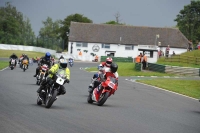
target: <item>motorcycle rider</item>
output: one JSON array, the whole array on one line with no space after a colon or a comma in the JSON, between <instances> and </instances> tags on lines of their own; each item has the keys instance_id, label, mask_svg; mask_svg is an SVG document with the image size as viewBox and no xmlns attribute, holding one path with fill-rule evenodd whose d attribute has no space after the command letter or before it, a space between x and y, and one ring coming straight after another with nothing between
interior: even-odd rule
<instances>
[{"instance_id":1,"label":"motorcycle rider","mask_svg":"<svg viewBox=\"0 0 200 133\"><path fill-rule=\"evenodd\" d=\"M64 69L67 76L67 77L64 83L69 83L70 81L70 70L67 66L67 62L66 59L60 59L58 64L53 65L51 69L49 70L48 74L49 74L48 78L43 80L41 84L39 90L38 88L37 93L41 94L40 93L43 89L45 92L45 88L51 86L53 83L55 79L56 81L55 77L56 71L57 73L59 69ZM62 94L63 96L66 92L66 90L64 86L61 86L60 92L57 94L60 95Z\"/></svg>"},{"instance_id":2,"label":"motorcycle rider","mask_svg":"<svg viewBox=\"0 0 200 133\"><path fill-rule=\"evenodd\" d=\"M23 60L24 55L23 53L19 58L18 62L19 62L20 65L22 58Z\"/></svg>"},{"instance_id":3,"label":"motorcycle rider","mask_svg":"<svg viewBox=\"0 0 200 133\"><path fill-rule=\"evenodd\" d=\"M116 63L112 62L112 65L111 63L110 68L104 69L106 68L102 68L102 73L101 73L97 76L102 77L105 79L110 76L116 78L117 82L118 85L118 79L119 75L117 71L118 69L118 65ZM94 80L93 85L94 86L90 87L88 92L91 94L95 88L101 84L101 82L97 80Z\"/></svg>"},{"instance_id":4,"label":"motorcycle rider","mask_svg":"<svg viewBox=\"0 0 200 133\"><path fill-rule=\"evenodd\" d=\"M39 73L40 69L40 67L44 64L48 65L49 70L51 67L51 55L48 51L45 55L46 56L41 57L39 61L38 62L38 67L36 69L36 74L32 77L36 77ZM46 74L45 77L47 76Z\"/></svg>"},{"instance_id":5,"label":"motorcycle rider","mask_svg":"<svg viewBox=\"0 0 200 133\"><path fill-rule=\"evenodd\" d=\"M11 58L15 60L15 68L16 66L18 57L17 56L14 52L10 57L9 66L11 65Z\"/></svg>"},{"instance_id":6,"label":"motorcycle rider","mask_svg":"<svg viewBox=\"0 0 200 133\"><path fill-rule=\"evenodd\" d=\"M89 84L89 88L92 88L94 84L93 84L95 79L98 78L99 74L100 72L101 74L101 71L105 68L110 68L111 65L113 60L112 59L111 57L107 57L105 62L102 62L98 67L99 72L94 74L92 79L90 80L92 81L90 85Z\"/></svg>"},{"instance_id":7,"label":"motorcycle rider","mask_svg":"<svg viewBox=\"0 0 200 133\"><path fill-rule=\"evenodd\" d=\"M64 59L63 55L61 55L59 59L60 61L60 59Z\"/></svg>"},{"instance_id":8,"label":"motorcycle rider","mask_svg":"<svg viewBox=\"0 0 200 133\"><path fill-rule=\"evenodd\" d=\"M69 64L71 61L73 64L73 58L70 57L68 60Z\"/></svg>"},{"instance_id":9,"label":"motorcycle rider","mask_svg":"<svg viewBox=\"0 0 200 133\"><path fill-rule=\"evenodd\" d=\"M29 58L28 55L24 54L24 57L22 58L21 63L23 63L24 60L27 60L28 61L27 70L29 65ZM21 66L22 66L22 65ZM22 67L21 67L22 68Z\"/></svg>"}]
</instances>

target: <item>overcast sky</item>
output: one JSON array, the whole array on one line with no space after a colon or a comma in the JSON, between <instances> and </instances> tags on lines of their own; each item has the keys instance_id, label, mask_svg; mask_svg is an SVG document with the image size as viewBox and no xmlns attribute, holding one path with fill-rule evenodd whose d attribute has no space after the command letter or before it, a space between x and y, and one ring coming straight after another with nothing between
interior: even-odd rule
<instances>
[{"instance_id":1,"label":"overcast sky","mask_svg":"<svg viewBox=\"0 0 200 133\"><path fill-rule=\"evenodd\" d=\"M0 0L0 6L5 6L5 2L11 2L12 5L16 6L17 10L21 12L30 19L33 30L37 36L41 27L43 27L42 23L49 15L54 21L59 19L63 20L69 15L77 13L82 14L92 20L93 22L98 24L107 22L111 20L115 20L115 15L118 11L120 15L120 22L135 26L141 26L164 27L171 27L176 25L175 19L180 10L184 8L184 5L190 4L190 0Z\"/></svg>"}]
</instances>

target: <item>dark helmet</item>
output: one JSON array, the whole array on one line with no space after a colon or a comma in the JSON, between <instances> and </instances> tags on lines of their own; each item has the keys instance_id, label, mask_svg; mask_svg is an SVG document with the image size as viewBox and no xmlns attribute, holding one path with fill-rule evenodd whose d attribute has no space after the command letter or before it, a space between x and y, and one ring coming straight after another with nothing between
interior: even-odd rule
<instances>
[{"instance_id":1,"label":"dark helmet","mask_svg":"<svg viewBox=\"0 0 200 133\"><path fill-rule=\"evenodd\" d=\"M118 65L115 63L113 61L110 67L112 73L115 73L118 69Z\"/></svg>"},{"instance_id":2,"label":"dark helmet","mask_svg":"<svg viewBox=\"0 0 200 133\"><path fill-rule=\"evenodd\" d=\"M51 55L48 51L45 55L45 58L46 60L50 60L51 56Z\"/></svg>"}]
</instances>

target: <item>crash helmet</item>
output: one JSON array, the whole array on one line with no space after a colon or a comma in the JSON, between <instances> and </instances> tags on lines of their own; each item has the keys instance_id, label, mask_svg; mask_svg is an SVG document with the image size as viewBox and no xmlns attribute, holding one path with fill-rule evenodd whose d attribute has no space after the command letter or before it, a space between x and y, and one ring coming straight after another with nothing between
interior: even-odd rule
<instances>
[{"instance_id":1,"label":"crash helmet","mask_svg":"<svg viewBox=\"0 0 200 133\"><path fill-rule=\"evenodd\" d=\"M45 58L46 60L50 60L51 56L51 55L48 51L45 55Z\"/></svg>"},{"instance_id":2,"label":"crash helmet","mask_svg":"<svg viewBox=\"0 0 200 133\"><path fill-rule=\"evenodd\" d=\"M112 58L111 57L107 57L109 58L106 58L106 66L110 66L112 62Z\"/></svg>"},{"instance_id":3,"label":"crash helmet","mask_svg":"<svg viewBox=\"0 0 200 133\"><path fill-rule=\"evenodd\" d=\"M65 69L67 66L67 60L65 59L60 59L59 62L59 66L60 68Z\"/></svg>"},{"instance_id":4,"label":"crash helmet","mask_svg":"<svg viewBox=\"0 0 200 133\"><path fill-rule=\"evenodd\" d=\"M118 70L118 65L115 63L113 61L110 67L111 72L114 73Z\"/></svg>"}]
</instances>

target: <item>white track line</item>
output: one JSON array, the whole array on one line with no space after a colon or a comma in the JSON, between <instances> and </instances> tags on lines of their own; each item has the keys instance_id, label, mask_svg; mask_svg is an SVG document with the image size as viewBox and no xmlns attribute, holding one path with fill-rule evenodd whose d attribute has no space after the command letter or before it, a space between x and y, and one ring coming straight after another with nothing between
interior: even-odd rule
<instances>
[{"instance_id":1,"label":"white track line","mask_svg":"<svg viewBox=\"0 0 200 133\"><path fill-rule=\"evenodd\" d=\"M190 99L193 99L193 100L200 100L195 98L190 97L182 94L181 94L161 88L150 85L144 83L141 83L134 80L131 81L131 80L128 80L128 81L135 82L135 83L138 83L143 85L150 86L150 87L153 87L157 89L162 90L167 92L173 93L173 94L177 94L177 95L184 96L184 97L190 98ZM127 79L126 79L127 80Z\"/></svg>"},{"instance_id":2,"label":"white track line","mask_svg":"<svg viewBox=\"0 0 200 133\"><path fill-rule=\"evenodd\" d=\"M7 66L6 68L5 68L1 70L0 71L2 71L8 68Z\"/></svg>"}]
</instances>

